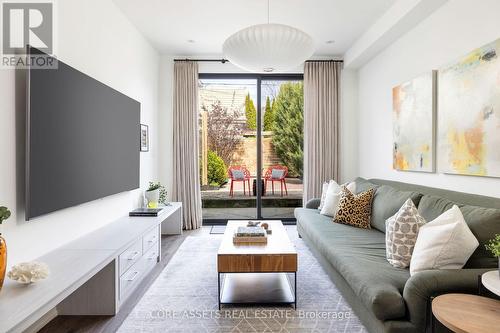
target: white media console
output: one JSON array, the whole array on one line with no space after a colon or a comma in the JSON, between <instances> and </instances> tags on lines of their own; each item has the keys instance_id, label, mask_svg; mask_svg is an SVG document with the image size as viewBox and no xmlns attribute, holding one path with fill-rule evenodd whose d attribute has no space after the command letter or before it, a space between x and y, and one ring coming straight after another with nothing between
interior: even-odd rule
<instances>
[{"instance_id":1,"label":"white media console","mask_svg":"<svg viewBox=\"0 0 500 333\"><path fill-rule=\"evenodd\" d=\"M51 273L47 279L30 285L21 285L7 279L0 293L0 332L23 332L55 308L58 315L115 315L119 310L120 306L161 259L161 234L182 234L182 203L171 203L159 217L124 217L61 247L37 259L48 264Z\"/></svg>"}]
</instances>

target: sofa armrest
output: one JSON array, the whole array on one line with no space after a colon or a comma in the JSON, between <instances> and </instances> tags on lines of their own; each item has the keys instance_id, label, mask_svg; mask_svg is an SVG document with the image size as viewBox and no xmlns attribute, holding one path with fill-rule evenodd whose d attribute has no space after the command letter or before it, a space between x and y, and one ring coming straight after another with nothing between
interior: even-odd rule
<instances>
[{"instance_id":1,"label":"sofa armrest","mask_svg":"<svg viewBox=\"0 0 500 333\"><path fill-rule=\"evenodd\" d=\"M419 272L409 278L404 286L403 295L408 311L409 320L419 329L424 333L427 322L430 308L428 308L430 299L435 296L448 293L469 293L478 294L478 276L490 270L491 269L458 269L430 270Z\"/></svg>"},{"instance_id":2,"label":"sofa armrest","mask_svg":"<svg viewBox=\"0 0 500 333\"><path fill-rule=\"evenodd\" d=\"M312 209L317 209L319 207L321 200L320 198L314 198L312 199L311 199L306 203L305 208Z\"/></svg>"}]
</instances>

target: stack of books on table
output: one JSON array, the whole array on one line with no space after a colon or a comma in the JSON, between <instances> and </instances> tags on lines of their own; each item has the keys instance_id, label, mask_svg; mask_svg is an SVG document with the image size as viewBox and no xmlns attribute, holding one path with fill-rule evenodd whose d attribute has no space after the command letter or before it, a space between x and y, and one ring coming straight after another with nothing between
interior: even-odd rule
<instances>
[{"instance_id":1,"label":"stack of books on table","mask_svg":"<svg viewBox=\"0 0 500 333\"><path fill-rule=\"evenodd\" d=\"M238 227L233 237L233 243L237 244L244 243L250 243L267 244L267 234L264 228L256 226L258 227Z\"/></svg>"},{"instance_id":2,"label":"stack of books on table","mask_svg":"<svg viewBox=\"0 0 500 333\"><path fill-rule=\"evenodd\" d=\"M163 208L138 208L134 210L130 212L129 211L129 216L132 217L156 217L162 214L163 212Z\"/></svg>"}]
</instances>

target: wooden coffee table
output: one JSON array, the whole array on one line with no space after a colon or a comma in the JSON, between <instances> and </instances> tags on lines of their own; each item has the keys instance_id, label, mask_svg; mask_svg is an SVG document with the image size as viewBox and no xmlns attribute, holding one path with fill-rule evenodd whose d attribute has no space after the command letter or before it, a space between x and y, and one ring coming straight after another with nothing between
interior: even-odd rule
<instances>
[{"instance_id":1,"label":"wooden coffee table","mask_svg":"<svg viewBox=\"0 0 500 333\"><path fill-rule=\"evenodd\" d=\"M446 294L437 297L432 300L432 311L434 316L445 326L454 332L467 333L485 333L498 332L500 325L500 301L489 298L474 295L464 294ZM434 322L431 328L434 333Z\"/></svg>"},{"instance_id":2,"label":"wooden coffee table","mask_svg":"<svg viewBox=\"0 0 500 333\"><path fill-rule=\"evenodd\" d=\"M219 310L223 304L293 304L296 309L297 295L297 252L289 238L286 230L281 221L275 221L261 221L268 223L272 233L268 238L267 244L233 244L233 235L238 226L246 226L247 221L229 221L218 251L217 265L218 271L218 294ZM293 274L293 283L290 281Z\"/></svg>"}]
</instances>

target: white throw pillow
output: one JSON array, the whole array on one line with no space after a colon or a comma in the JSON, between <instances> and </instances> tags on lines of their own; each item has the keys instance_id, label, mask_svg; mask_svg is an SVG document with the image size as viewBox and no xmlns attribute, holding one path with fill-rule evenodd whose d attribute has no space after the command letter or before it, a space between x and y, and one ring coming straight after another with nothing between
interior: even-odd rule
<instances>
[{"instance_id":1,"label":"white throw pillow","mask_svg":"<svg viewBox=\"0 0 500 333\"><path fill-rule=\"evenodd\" d=\"M458 206L454 205L453 207L432 221L427 223L420 227L410 264L410 276L420 271L436 269L461 269L479 245L478 241L468 227Z\"/></svg>"},{"instance_id":2,"label":"white throw pillow","mask_svg":"<svg viewBox=\"0 0 500 333\"><path fill-rule=\"evenodd\" d=\"M323 207L327 192L329 184L329 182L324 182L322 185L322 193L319 208L318 206L318 210L321 210ZM331 181L333 181L332 179Z\"/></svg>"},{"instance_id":3,"label":"white throw pillow","mask_svg":"<svg viewBox=\"0 0 500 333\"><path fill-rule=\"evenodd\" d=\"M338 209L340 198L341 190L341 186L336 183L333 179L328 185L328 189L326 193L325 200L322 208L320 214L332 217L335 217ZM355 193L356 189L356 185L355 181L348 184L344 184L351 193Z\"/></svg>"}]
</instances>

